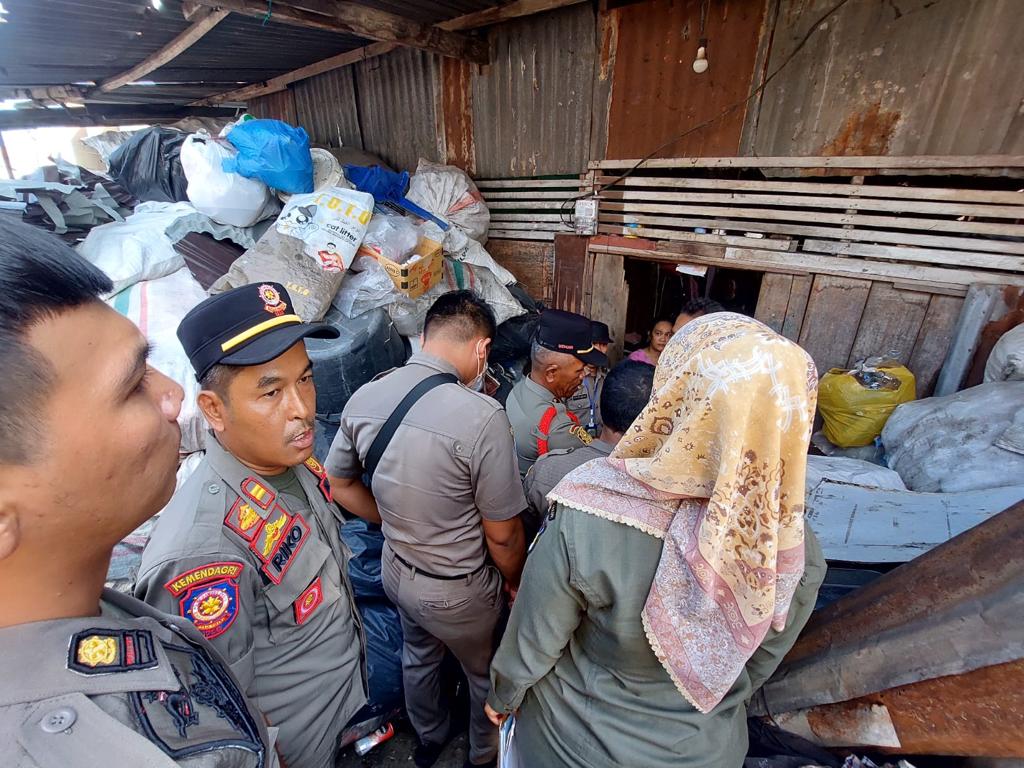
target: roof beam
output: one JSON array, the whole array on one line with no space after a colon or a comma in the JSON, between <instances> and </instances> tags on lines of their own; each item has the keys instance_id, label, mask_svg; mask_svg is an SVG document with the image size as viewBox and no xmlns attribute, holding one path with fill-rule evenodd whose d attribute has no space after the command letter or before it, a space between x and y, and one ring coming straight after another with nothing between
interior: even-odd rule
<instances>
[{"instance_id":1,"label":"roof beam","mask_svg":"<svg viewBox=\"0 0 1024 768\"><path fill-rule=\"evenodd\" d=\"M197 107L173 105L89 104L82 108L31 108L0 111L0 130L54 126L82 127L95 126L114 126L135 123L157 124L174 122L186 117L205 117L234 118L237 112L234 108L214 107Z\"/></svg>"},{"instance_id":2,"label":"roof beam","mask_svg":"<svg viewBox=\"0 0 1024 768\"><path fill-rule=\"evenodd\" d=\"M101 82L98 87L98 92L107 93L140 79L171 61L197 42L228 16L228 11L219 10L208 14L199 20L192 23L189 27L163 47L146 58L138 64L122 73Z\"/></svg>"},{"instance_id":3,"label":"roof beam","mask_svg":"<svg viewBox=\"0 0 1024 768\"><path fill-rule=\"evenodd\" d=\"M352 2L335 2L331 0L298 0L292 3L273 2L269 7L271 18L285 23L338 33L350 34L373 40L407 46L458 59L465 59L475 63L486 64L489 60L489 50L485 42L471 37ZM269 5L263 0L195 0L201 5L239 13L258 18L266 18Z\"/></svg>"},{"instance_id":4,"label":"roof beam","mask_svg":"<svg viewBox=\"0 0 1024 768\"><path fill-rule=\"evenodd\" d=\"M393 43L374 43L300 68L271 79L196 101L195 105L210 105L224 103L244 103L251 99L285 90L290 84L387 53L399 46ZM436 27L449 31L465 31L521 17L582 3L588 0L516 0L503 6L471 13L438 23Z\"/></svg>"}]
</instances>

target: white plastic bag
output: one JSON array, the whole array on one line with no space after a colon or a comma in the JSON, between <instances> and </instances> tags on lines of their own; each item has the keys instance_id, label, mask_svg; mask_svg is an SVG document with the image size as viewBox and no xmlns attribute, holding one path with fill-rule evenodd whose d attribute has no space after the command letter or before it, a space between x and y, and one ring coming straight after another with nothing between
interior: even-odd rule
<instances>
[{"instance_id":1,"label":"white plastic bag","mask_svg":"<svg viewBox=\"0 0 1024 768\"><path fill-rule=\"evenodd\" d=\"M321 192L292 195L275 225L279 233L302 241L303 252L317 262L324 271L341 272L350 266L362 241L371 218L374 202L371 194L338 187L330 187Z\"/></svg>"},{"instance_id":2,"label":"white plastic bag","mask_svg":"<svg viewBox=\"0 0 1024 768\"><path fill-rule=\"evenodd\" d=\"M1024 429L1024 380L982 384L951 395L910 402L897 407L885 425L881 437L886 449L888 465L898 472L910 491L949 492L987 489L1020 484L1024 474L1024 449L1015 446Z\"/></svg>"},{"instance_id":3,"label":"white plastic bag","mask_svg":"<svg viewBox=\"0 0 1024 768\"><path fill-rule=\"evenodd\" d=\"M985 368L984 377L984 383L996 381L1024 381L1024 323L1006 332L997 342L991 352Z\"/></svg>"},{"instance_id":4,"label":"white plastic bag","mask_svg":"<svg viewBox=\"0 0 1024 768\"><path fill-rule=\"evenodd\" d=\"M401 294L397 290L392 279L377 261L367 256L357 256L350 270L346 272L339 289L332 302L335 307L346 317L355 318L375 308L383 308L396 301Z\"/></svg>"},{"instance_id":5,"label":"white plastic bag","mask_svg":"<svg viewBox=\"0 0 1024 768\"><path fill-rule=\"evenodd\" d=\"M406 198L429 211L436 216L454 225L470 238L482 244L486 243L489 224L489 210L472 179L462 170L456 167L441 165L420 158L416 172L411 179Z\"/></svg>"},{"instance_id":6,"label":"white plastic bag","mask_svg":"<svg viewBox=\"0 0 1024 768\"><path fill-rule=\"evenodd\" d=\"M181 454L204 450L207 424L196 402L199 386L189 359L176 335L177 327L188 311L206 298L206 294L186 267L157 280L140 282L106 300L114 309L135 323L153 346L150 363L156 369L181 385L185 392L178 421L181 428Z\"/></svg>"},{"instance_id":7,"label":"white plastic bag","mask_svg":"<svg viewBox=\"0 0 1024 768\"><path fill-rule=\"evenodd\" d=\"M376 253L398 263L403 263L406 257L415 249L421 234L420 229L411 218L401 215L375 214L370 221L362 244ZM441 242L438 238L434 242Z\"/></svg>"},{"instance_id":8,"label":"white plastic bag","mask_svg":"<svg viewBox=\"0 0 1024 768\"><path fill-rule=\"evenodd\" d=\"M866 461L851 458L809 455L807 459L806 480L806 488L808 495L823 481L889 490L906 490L906 486L898 473L886 467Z\"/></svg>"},{"instance_id":9,"label":"white plastic bag","mask_svg":"<svg viewBox=\"0 0 1024 768\"><path fill-rule=\"evenodd\" d=\"M114 285L112 294L143 280L155 280L185 267L184 259L172 246L190 232L205 232L219 239L229 239L246 248L254 246L256 241L251 231L217 223L186 202L171 203L147 202L137 206L134 213L122 222L114 222L93 228L82 243L77 246L78 253L106 273Z\"/></svg>"},{"instance_id":10,"label":"white plastic bag","mask_svg":"<svg viewBox=\"0 0 1024 768\"><path fill-rule=\"evenodd\" d=\"M218 222L239 227L250 227L259 221L275 214L279 208L268 187L257 179L249 179L234 173L225 172L222 168L222 161L237 155L237 151L227 140L218 140L204 134L194 134L187 137L181 148L180 159L188 183L187 188L189 199L196 209Z\"/></svg>"}]
</instances>

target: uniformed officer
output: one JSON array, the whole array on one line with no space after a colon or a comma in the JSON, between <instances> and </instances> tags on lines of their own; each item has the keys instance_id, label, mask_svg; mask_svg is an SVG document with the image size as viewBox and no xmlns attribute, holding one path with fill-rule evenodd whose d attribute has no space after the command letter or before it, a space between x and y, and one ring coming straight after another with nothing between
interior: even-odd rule
<instances>
[{"instance_id":1,"label":"uniformed officer","mask_svg":"<svg viewBox=\"0 0 1024 768\"><path fill-rule=\"evenodd\" d=\"M580 386L567 402L568 410L574 414L592 437L598 437L601 431L600 398L604 380L607 374L607 368L587 365L584 372L584 377ZM610 331L607 324L597 321L592 321L592 341L595 349L607 355L608 349L611 343Z\"/></svg>"},{"instance_id":2,"label":"uniformed officer","mask_svg":"<svg viewBox=\"0 0 1024 768\"><path fill-rule=\"evenodd\" d=\"M583 378L585 365L603 367L608 365L608 357L595 348L592 339L591 322L581 315L559 310L547 310L541 316L531 350L531 372L514 386L505 404L514 434L520 474L524 476L537 459L552 449L570 448L590 443L592 439L578 419L566 406L565 402L579 387Z\"/></svg>"},{"instance_id":3,"label":"uniformed officer","mask_svg":"<svg viewBox=\"0 0 1024 768\"><path fill-rule=\"evenodd\" d=\"M203 387L197 401L213 431L204 460L174 496L162 515L143 556L135 593L154 607L186 618L222 652L271 724L279 727L279 750L286 765L313 768L332 765L341 731L366 700L363 637L346 567L351 554L340 538L341 511L333 501L323 468L312 456L315 391L304 337L336 338L335 328L302 323L284 286L274 283L246 285L205 300L185 317L177 332Z\"/></svg>"},{"instance_id":4,"label":"uniformed officer","mask_svg":"<svg viewBox=\"0 0 1024 768\"><path fill-rule=\"evenodd\" d=\"M477 391L486 370L488 351L495 332L495 318L487 304L471 291L453 291L440 296L426 313L422 350L405 365L360 388L347 403L326 464L336 499L352 512L383 527L382 579L387 596L398 606L404 635L403 672L407 712L421 742L413 756L417 767L433 766L451 735L450 714L441 702L440 671L446 646L459 661L468 679L471 704L469 765L494 765L499 736L482 709L489 688L488 671L494 647L494 632L502 607L502 580L508 593L517 590L526 551L519 514L527 507L517 469L508 419L499 403ZM364 470L368 475L372 493L363 482Z\"/></svg>"},{"instance_id":5,"label":"uniformed officer","mask_svg":"<svg viewBox=\"0 0 1024 768\"><path fill-rule=\"evenodd\" d=\"M113 545L160 509L173 494L180 432L176 423L182 397L181 388L146 364L147 344L135 326L96 298L112 289L109 279L53 236L19 222L0 220L0 347L5 358L0 373L0 646L5 678L0 690L0 764L14 768L109 766L188 766L192 768L272 768L278 764L270 733L222 658L188 622L163 615L133 598L102 588Z\"/></svg>"},{"instance_id":6,"label":"uniformed officer","mask_svg":"<svg viewBox=\"0 0 1024 768\"><path fill-rule=\"evenodd\" d=\"M601 409L604 419L601 435L590 444L573 448L552 450L537 460L524 479L524 488L531 511L524 516L524 524L530 537L535 534L548 510L547 494L572 470L591 460L608 456L626 431L647 404L651 395L654 373L654 367L635 361L624 361L613 369L605 379L601 397Z\"/></svg>"}]
</instances>

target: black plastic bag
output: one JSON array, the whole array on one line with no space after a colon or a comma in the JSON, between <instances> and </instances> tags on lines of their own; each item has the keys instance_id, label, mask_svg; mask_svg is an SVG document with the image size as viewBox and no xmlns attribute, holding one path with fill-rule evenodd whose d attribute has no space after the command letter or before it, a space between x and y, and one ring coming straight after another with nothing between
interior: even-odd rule
<instances>
[{"instance_id":1,"label":"black plastic bag","mask_svg":"<svg viewBox=\"0 0 1024 768\"><path fill-rule=\"evenodd\" d=\"M186 191L187 181L180 162L180 149L188 134L174 129L156 126L138 132L113 152L109 160L110 176L141 201L177 202L189 200Z\"/></svg>"},{"instance_id":2,"label":"black plastic bag","mask_svg":"<svg viewBox=\"0 0 1024 768\"><path fill-rule=\"evenodd\" d=\"M490 361L504 364L516 360L529 357L531 342L538 322L540 318L540 313L528 312L528 313L511 318L498 326L489 357Z\"/></svg>"},{"instance_id":3,"label":"black plastic bag","mask_svg":"<svg viewBox=\"0 0 1024 768\"><path fill-rule=\"evenodd\" d=\"M355 518L346 521L341 528L342 539L353 554L349 562L349 575L355 597L358 603L364 600L387 600L382 584L381 575L381 560L384 538L379 526L372 525L361 519Z\"/></svg>"}]
</instances>

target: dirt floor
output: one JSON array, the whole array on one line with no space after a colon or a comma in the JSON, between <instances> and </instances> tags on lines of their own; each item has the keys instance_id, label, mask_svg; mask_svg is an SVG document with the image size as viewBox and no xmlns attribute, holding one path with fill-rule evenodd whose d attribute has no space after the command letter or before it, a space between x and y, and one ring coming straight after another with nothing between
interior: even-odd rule
<instances>
[{"instance_id":1,"label":"dirt floor","mask_svg":"<svg viewBox=\"0 0 1024 768\"><path fill-rule=\"evenodd\" d=\"M396 733L390 740L374 748L370 753L361 757L356 754L352 746L345 749L335 764L337 768L393 768L397 766L408 768L413 766L412 757L416 744L415 736L410 725L405 721L395 722ZM436 764L434 768L462 768L466 756L467 742L467 735L464 731L450 743Z\"/></svg>"}]
</instances>

